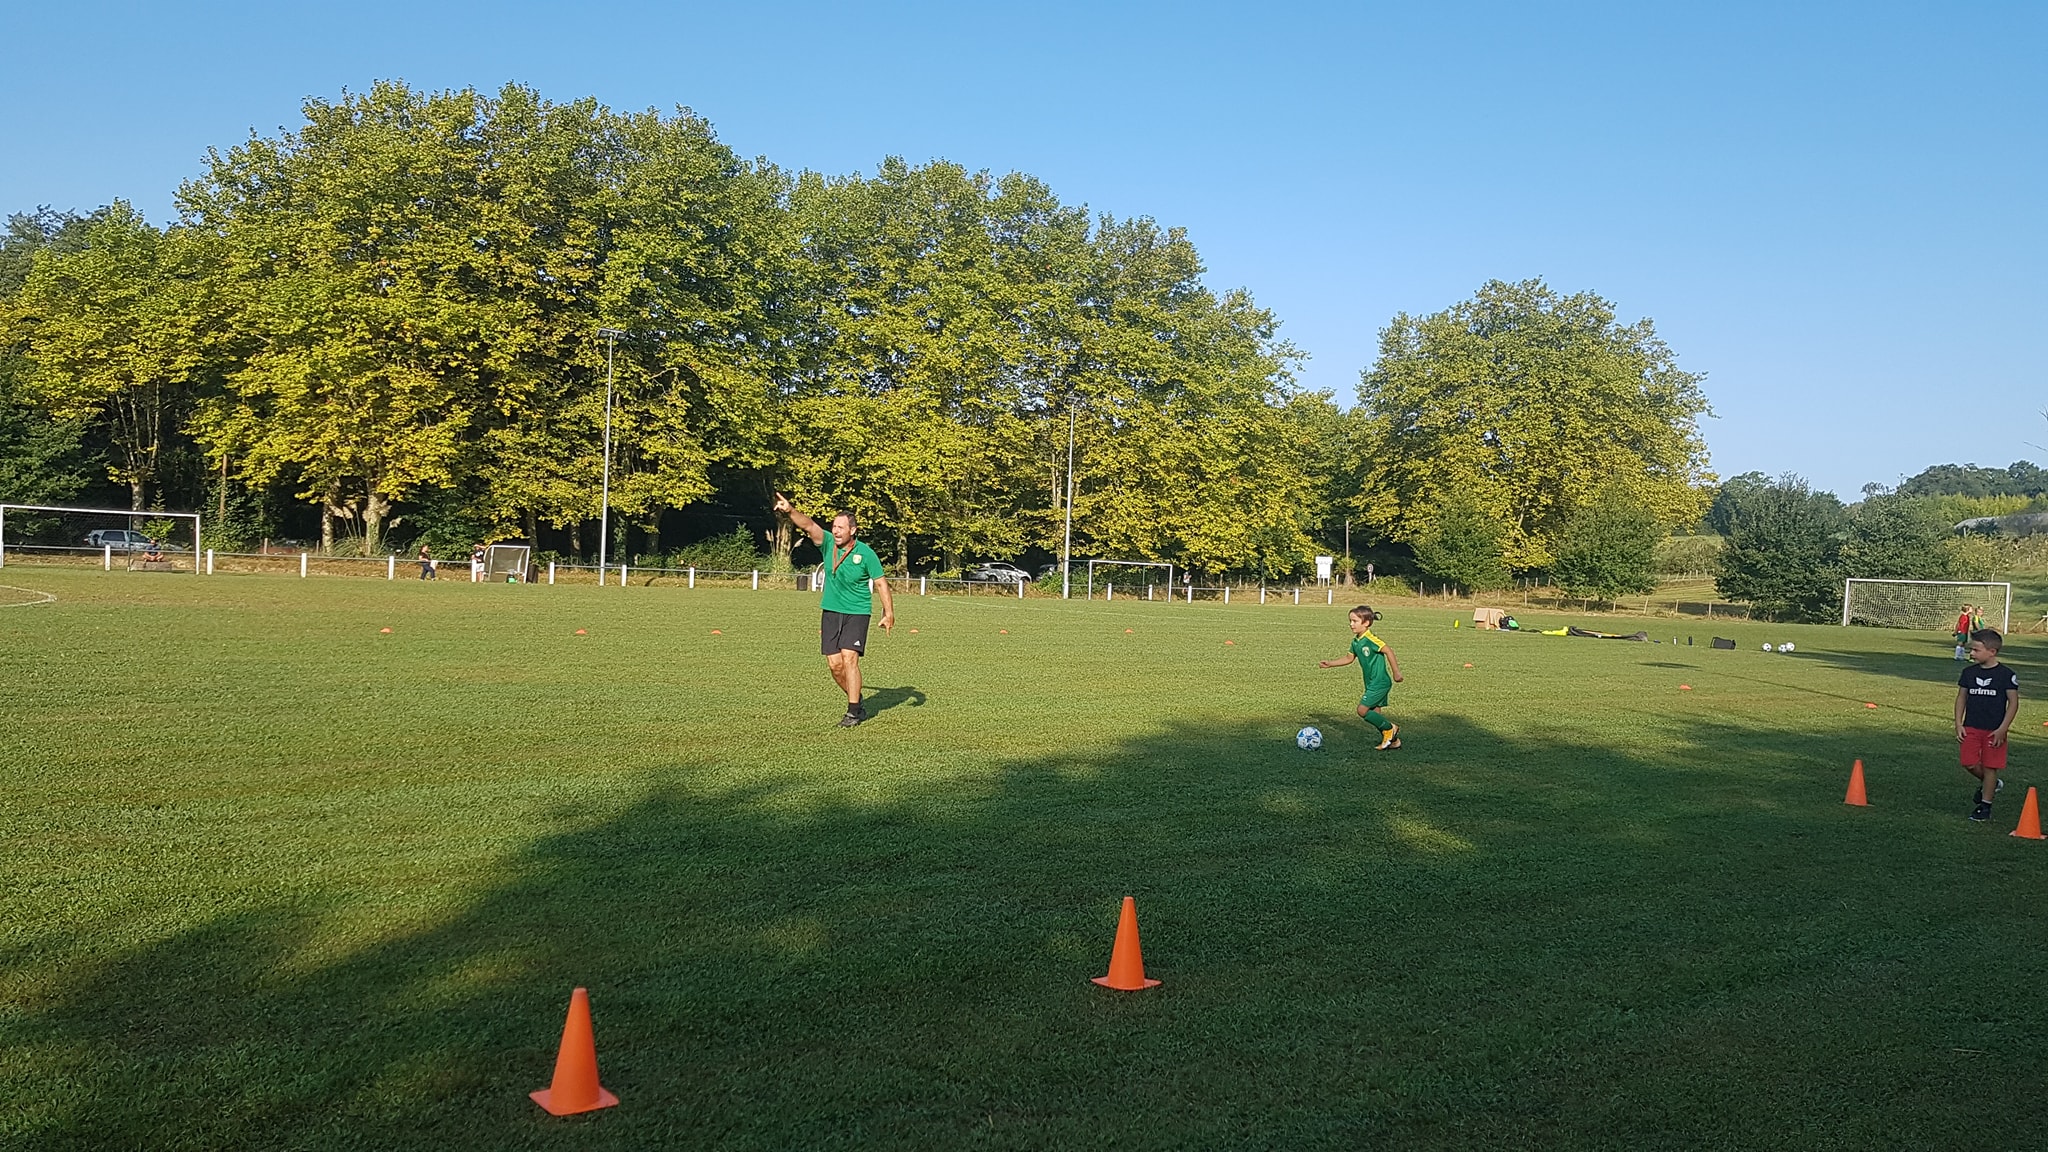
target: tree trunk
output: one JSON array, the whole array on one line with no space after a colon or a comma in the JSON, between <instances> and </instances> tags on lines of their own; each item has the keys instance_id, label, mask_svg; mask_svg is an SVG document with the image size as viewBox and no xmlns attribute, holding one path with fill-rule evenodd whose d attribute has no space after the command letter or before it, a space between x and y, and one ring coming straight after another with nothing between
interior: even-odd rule
<instances>
[{"instance_id":1,"label":"tree trunk","mask_svg":"<svg viewBox=\"0 0 2048 1152\"><path fill-rule=\"evenodd\" d=\"M138 474L131 473L129 481L131 492L131 509L135 511L141 511L145 509L146 501L146 481Z\"/></svg>"},{"instance_id":2,"label":"tree trunk","mask_svg":"<svg viewBox=\"0 0 2048 1152\"><path fill-rule=\"evenodd\" d=\"M321 550L323 555L332 554L335 540L335 519L343 513L338 486L332 486L323 497L321 505Z\"/></svg>"},{"instance_id":3,"label":"tree trunk","mask_svg":"<svg viewBox=\"0 0 2048 1152\"><path fill-rule=\"evenodd\" d=\"M571 556L579 562L584 558L584 552L582 536L582 520L571 521L568 527L570 539Z\"/></svg>"},{"instance_id":4,"label":"tree trunk","mask_svg":"<svg viewBox=\"0 0 2048 1152\"><path fill-rule=\"evenodd\" d=\"M538 529L537 515L530 509L524 513L524 525L528 546L536 552L539 550Z\"/></svg>"},{"instance_id":5,"label":"tree trunk","mask_svg":"<svg viewBox=\"0 0 2048 1152\"><path fill-rule=\"evenodd\" d=\"M793 567L794 528L793 522L786 516L777 512L769 540L773 562L776 568L787 571Z\"/></svg>"},{"instance_id":6,"label":"tree trunk","mask_svg":"<svg viewBox=\"0 0 2048 1152\"><path fill-rule=\"evenodd\" d=\"M390 510L390 502L374 490L366 492L364 519L364 532L363 555L374 556L381 546L381 528Z\"/></svg>"}]
</instances>

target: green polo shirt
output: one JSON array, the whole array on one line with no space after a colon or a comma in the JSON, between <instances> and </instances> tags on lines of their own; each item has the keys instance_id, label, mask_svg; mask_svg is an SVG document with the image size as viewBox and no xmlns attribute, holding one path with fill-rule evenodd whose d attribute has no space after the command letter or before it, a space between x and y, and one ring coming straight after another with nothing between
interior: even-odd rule
<instances>
[{"instance_id":1,"label":"green polo shirt","mask_svg":"<svg viewBox=\"0 0 2048 1152\"><path fill-rule=\"evenodd\" d=\"M856 539L841 560L835 539L828 533L825 539L824 589L821 604L822 610L854 615L872 615L872 596L869 581L883 577L882 566L877 556L864 541Z\"/></svg>"}]
</instances>

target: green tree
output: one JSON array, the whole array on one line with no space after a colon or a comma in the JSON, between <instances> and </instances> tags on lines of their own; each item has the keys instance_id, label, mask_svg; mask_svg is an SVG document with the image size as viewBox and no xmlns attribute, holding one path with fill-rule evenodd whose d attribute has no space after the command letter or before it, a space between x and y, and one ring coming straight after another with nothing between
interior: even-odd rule
<instances>
[{"instance_id":1,"label":"green tree","mask_svg":"<svg viewBox=\"0 0 2048 1152\"><path fill-rule=\"evenodd\" d=\"M1487 591L1505 586L1511 577L1501 552L1503 537L1499 524L1479 506L1477 501L1462 493L1453 493L1445 499L1435 520L1414 544L1417 563L1427 575L1470 591Z\"/></svg>"},{"instance_id":2,"label":"green tree","mask_svg":"<svg viewBox=\"0 0 2048 1152\"><path fill-rule=\"evenodd\" d=\"M1952 528L1927 502L1893 495L1873 495L1851 511L1847 538L1842 546L1842 574L1849 577L1934 580L1948 578L1949 556L1944 547Z\"/></svg>"},{"instance_id":3,"label":"green tree","mask_svg":"<svg viewBox=\"0 0 2048 1152\"><path fill-rule=\"evenodd\" d=\"M36 365L27 355L27 325L17 323L16 299L38 252L74 250L86 220L73 214L46 210L9 216L4 236L0 236L0 502L47 504L69 502L88 484L95 462L82 444L88 425L85 419L56 417L33 400L28 381Z\"/></svg>"},{"instance_id":4,"label":"green tree","mask_svg":"<svg viewBox=\"0 0 2048 1152\"><path fill-rule=\"evenodd\" d=\"M1730 533L1736 509L1746 498L1772 485L1771 478L1759 471L1750 471L1725 480L1716 489L1710 505L1704 517L1704 526L1715 534L1725 536Z\"/></svg>"},{"instance_id":5,"label":"green tree","mask_svg":"<svg viewBox=\"0 0 2048 1152\"><path fill-rule=\"evenodd\" d=\"M1776 619L1821 622L1836 618L1840 606L1842 550L1847 530L1847 514L1833 494L1812 491L1803 479L1789 474L1771 485L1745 493L1732 508L1727 537L1718 559L1716 587L1728 599L1747 602Z\"/></svg>"},{"instance_id":6,"label":"green tree","mask_svg":"<svg viewBox=\"0 0 2048 1152\"><path fill-rule=\"evenodd\" d=\"M129 488L132 509L147 508L169 445L189 404L191 383L205 361L205 311L200 297L207 237L184 229L157 230L124 202L117 202L79 227L74 248L39 250L9 310L22 349L34 367L23 383L29 396L60 421L93 422L104 428L112 449L109 476Z\"/></svg>"},{"instance_id":7,"label":"green tree","mask_svg":"<svg viewBox=\"0 0 2048 1152\"><path fill-rule=\"evenodd\" d=\"M1656 552L1664 533L1655 516L1645 508L1621 484L1601 488L1593 499L1574 515L1558 547L1554 572L1558 585L1569 595L1612 601L1622 595L1646 593L1656 587Z\"/></svg>"},{"instance_id":8,"label":"green tree","mask_svg":"<svg viewBox=\"0 0 2048 1152\"><path fill-rule=\"evenodd\" d=\"M1453 492L1468 495L1503 528L1505 559L1516 568L1548 568L1566 525L1602 481L1621 484L1667 528L1695 523L1704 509L1707 456L1696 422L1709 410L1696 375L1681 370L1649 320L1621 326L1610 303L1589 292L1563 296L1534 280L1515 284L1488 282L1474 298L1427 317L1398 316L1382 331L1379 359L1364 375L1359 393L1367 424L1364 451L1370 463L1355 503L1359 515L1396 541L1421 540Z\"/></svg>"}]
</instances>

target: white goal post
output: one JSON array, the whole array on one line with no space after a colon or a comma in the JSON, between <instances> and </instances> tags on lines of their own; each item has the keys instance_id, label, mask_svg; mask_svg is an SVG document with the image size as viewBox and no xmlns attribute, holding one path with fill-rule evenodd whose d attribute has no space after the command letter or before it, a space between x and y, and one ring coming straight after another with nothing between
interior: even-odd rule
<instances>
[{"instance_id":1,"label":"white goal post","mask_svg":"<svg viewBox=\"0 0 2048 1152\"><path fill-rule=\"evenodd\" d=\"M1951 631L1965 603L1974 606L1988 618L1996 610L2000 632L2010 630L2011 584L2004 582L1897 580L1851 578L1845 579L1841 624L1863 623L1871 626Z\"/></svg>"},{"instance_id":2,"label":"white goal post","mask_svg":"<svg viewBox=\"0 0 2048 1152\"><path fill-rule=\"evenodd\" d=\"M1170 603L1173 594L1174 580L1174 565L1170 563L1104 559L1091 559L1086 562L1087 566L1087 591L1086 598L1092 600L1096 569L1098 565L1106 567L1138 567L1164 569L1166 574L1166 598Z\"/></svg>"},{"instance_id":3,"label":"white goal post","mask_svg":"<svg viewBox=\"0 0 2048 1152\"><path fill-rule=\"evenodd\" d=\"M198 514L151 510L139 511L0 503L0 567L5 567L11 557L17 563L47 559L61 561L97 561L110 571L117 561L128 569L205 572L205 559L201 544L201 519ZM166 520L190 528L189 540L172 533L151 534L149 524ZM14 516L15 531L10 541L8 516Z\"/></svg>"}]
</instances>

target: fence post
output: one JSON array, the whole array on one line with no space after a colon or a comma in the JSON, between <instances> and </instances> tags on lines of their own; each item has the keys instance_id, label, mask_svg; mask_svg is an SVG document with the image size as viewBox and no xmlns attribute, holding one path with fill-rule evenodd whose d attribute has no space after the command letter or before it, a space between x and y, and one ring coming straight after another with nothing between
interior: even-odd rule
<instances>
[{"instance_id":1,"label":"fence post","mask_svg":"<svg viewBox=\"0 0 2048 1152\"><path fill-rule=\"evenodd\" d=\"M919 594L921 597L926 595L927 581L927 576L920 576L919 585Z\"/></svg>"},{"instance_id":2,"label":"fence post","mask_svg":"<svg viewBox=\"0 0 2048 1152\"><path fill-rule=\"evenodd\" d=\"M209 548L206 552L206 572L209 576L214 574L215 560L215 549Z\"/></svg>"},{"instance_id":3,"label":"fence post","mask_svg":"<svg viewBox=\"0 0 2048 1152\"><path fill-rule=\"evenodd\" d=\"M628 567L626 563L622 563L620 569L619 586L622 588L626 586L628 577Z\"/></svg>"},{"instance_id":4,"label":"fence post","mask_svg":"<svg viewBox=\"0 0 2048 1152\"><path fill-rule=\"evenodd\" d=\"M105 571L111 571L111 544L103 545L103 566Z\"/></svg>"},{"instance_id":5,"label":"fence post","mask_svg":"<svg viewBox=\"0 0 2048 1152\"><path fill-rule=\"evenodd\" d=\"M387 557L387 580L395 580L395 554L389 554Z\"/></svg>"},{"instance_id":6,"label":"fence post","mask_svg":"<svg viewBox=\"0 0 2048 1152\"><path fill-rule=\"evenodd\" d=\"M1017 595L1020 600L1024 599L1025 595L1025 581L1021 579L1017 581Z\"/></svg>"},{"instance_id":7,"label":"fence post","mask_svg":"<svg viewBox=\"0 0 2048 1152\"><path fill-rule=\"evenodd\" d=\"M551 587L555 583L556 571L556 561L550 561L548 568L548 583Z\"/></svg>"},{"instance_id":8,"label":"fence post","mask_svg":"<svg viewBox=\"0 0 2048 1152\"><path fill-rule=\"evenodd\" d=\"M758 591L759 583L759 570L752 570L752 588Z\"/></svg>"},{"instance_id":9,"label":"fence post","mask_svg":"<svg viewBox=\"0 0 2048 1152\"><path fill-rule=\"evenodd\" d=\"M1113 582L1106 584L1106 589L1105 602L1113 602L1113 594L1114 588Z\"/></svg>"},{"instance_id":10,"label":"fence post","mask_svg":"<svg viewBox=\"0 0 2048 1152\"><path fill-rule=\"evenodd\" d=\"M1294 591L1293 600L1295 605L1298 606L1300 602L1300 587L1298 586Z\"/></svg>"},{"instance_id":11,"label":"fence post","mask_svg":"<svg viewBox=\"0 0 2048 1152\"><path fill-rule=\"evenodd\" d=\"M1191 604L1194 602L1194 586L1191 580L1186 583L1187 595L1187 602Z\"/></svg>"},{"instance_id":12,"label":"fence post","mask_svg":"<svg viewBox=\"0 0 2048 1152\"><path fill-rule=\"evenodd\" d=\"M1332 588L1326 591L1326 604L1334 605L1334 589Z\"/></svg>"},{"instance_id":13,"label":"fence post","mask_svg":"<svg viewBox=\"0 0 2048 1152\"><path fill-rule=\"evenodd\" d=\"M308 564L308 554L302 551L301 555L300 574L302 579L307 578Z\"/></svg>"},{"instance_id":14,"label":"fence post","mask_svg":"<svg viewBox=\"0 0 2048 1152\"><path fill-rule=\"evenodd\" d=\"M1230 586L1226 583L1223 589L1223 595L1222 600L1225 605L1228 605L1230 601Z\"/></svg>"},{"instance_id":15,"label":"fence post","mask_svg":"<svg viewBox=\"0 0 2048 1152\"><path fill-rule=\"evenodd\" d=\"M688 570L688 582L687 587L694 590L696 572L694 566L690 566Z\"/></svg>"}]
</instances>

